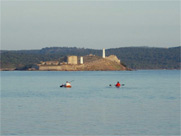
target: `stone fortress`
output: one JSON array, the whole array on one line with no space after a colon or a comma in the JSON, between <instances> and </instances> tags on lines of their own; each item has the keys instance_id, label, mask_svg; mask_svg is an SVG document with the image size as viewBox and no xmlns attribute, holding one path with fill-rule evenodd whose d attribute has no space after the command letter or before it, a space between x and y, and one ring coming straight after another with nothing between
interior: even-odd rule
<instances>
[{"instance_id":1,"label":"stone fortress","mask_svg":"<svg viewBox=\"0 0 181 136\"><path fill-rule=\"evenodd\" d=\"M67 58L66 62L52 61L44 61L46 62L41 61L39 65L38 63L38 70L45 71L105 71L109 70L113 71L120 70L127 70L127 68L125 66L121 65L121 61L115 55L111 55L107 57L106 57L105 53L105 49L103 49L102 53L102 57L99 57L91 54L83 57L84 56L77 57L79 56L67 56Z\"/></svg>"}]
</instances>

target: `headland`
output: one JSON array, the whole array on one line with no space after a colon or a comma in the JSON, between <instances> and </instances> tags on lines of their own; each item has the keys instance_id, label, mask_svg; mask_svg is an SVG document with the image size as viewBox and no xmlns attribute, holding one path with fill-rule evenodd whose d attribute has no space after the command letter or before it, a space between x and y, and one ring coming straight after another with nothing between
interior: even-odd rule
<instances>
[{"instance_id":1,"label":"headland","mask_svg":"<svg viewBox=\"0 0 181 136\"><path fill-rule=\"evenodd\" d=\"M32 70L49 71L114 71L131 70L122 64L121 65L121 61L114 55L111 55L107 57L104 58L90 54L90 55L78 57L79 56L67 56L67 62L52 61L42 62L36 66L39 66L36 68L31 68L28 70Z\"/></svg>"},{"instance_id":2,"label":"headland","mask_svg":"<svg viewBox=\"0 0 181 136\"><path fill-rule=\"evenodd\" d=\"M112 55L108 56L105 55L105 49L103 49L102 52L102 57L91 54L84 56L66 56L65 55L64 60L60 60L44 61L40 61L39 63L31 65L32 66L26 66L18 68L12 69L8 69L6 68L0 70L2 71L10 71L17 70L36 71L119 71L132 70L128 68L117 58L117 56L116 55Z\"/></svg>"}]
</instances>

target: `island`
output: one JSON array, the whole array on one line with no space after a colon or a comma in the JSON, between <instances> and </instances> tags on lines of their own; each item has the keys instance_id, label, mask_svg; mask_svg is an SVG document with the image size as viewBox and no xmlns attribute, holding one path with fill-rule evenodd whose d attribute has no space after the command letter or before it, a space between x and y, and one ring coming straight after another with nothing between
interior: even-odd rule
<instances>
[{"instance_id":1,"label":"island","mask_svg":"<svg viewBox=\"0 0 181 136\"><path fill-rule=\"evenodd\" d=\"M107 57L106 57L105 53L105 49L103 49L102 53L102 57L91 54L84 56L66 56L64 61L63 62L57 61L41 61L39 64L35 65L34 66L23 70L30 70L49 71L119 71L132 70L128 68L116 57L118 56L114 55L111 55Z\"/></svg>"},{"instance_id":2,"label":"island","mask_svg":"<svg viewBox=\"0 0 181 136\"><path fill-rule=\"evenodd\" d=\"M116 71L129 70L123 63L122 65L120 61L115 55L111 55L107 57L103 58L99 57L100 56L89 55L87 56L82 56L79 58L76 56L67 56L67 62L51 61L42 62L39 64L37 64L37 68L29 68L29 70L33 70L48 71ZM78 61L79 60L81 61Z\"/></svg>"}]
</instances>

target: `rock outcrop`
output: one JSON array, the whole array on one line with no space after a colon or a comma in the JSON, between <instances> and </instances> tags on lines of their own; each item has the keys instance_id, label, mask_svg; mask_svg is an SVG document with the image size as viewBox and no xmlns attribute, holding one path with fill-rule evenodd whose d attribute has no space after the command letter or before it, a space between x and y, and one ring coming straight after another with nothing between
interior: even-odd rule
<instances>
[{"instance_id":1,"label":"rock outcrop","mask_svg":"<svg viewBox=\"0 0 181 136\"><path fill-rule=\"evenodd\" d=\"M116 57L118 56L112 55L109 56L104 58L106 59L117 63L120 64L121 61Z\"/></svg>"}]
</instances>

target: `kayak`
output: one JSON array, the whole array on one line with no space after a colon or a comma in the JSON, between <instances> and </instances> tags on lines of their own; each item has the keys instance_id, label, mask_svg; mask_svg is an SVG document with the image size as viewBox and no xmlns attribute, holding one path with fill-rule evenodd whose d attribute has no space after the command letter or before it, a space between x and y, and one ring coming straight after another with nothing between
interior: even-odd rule
<instances>
[{"instance_id":1,"label":"kayak","mask_svg":"<svg viewBox=\"0 0 181 136\"><path fill-rule=\"evenodd\" d=\"M59 87L71 88L71 86L62 85Z\"/></svg>"},{"instance_id":2,"label":"kayak","mask_svg":"<svg viewBox=\"0 0 181 136\"><path fill-rule=\"evenodd\" d=\"M114 85L112 85L116 87L119 88L125 85L126 84L122 84L119 86ZM108 85L111 87L113 86L110 84Z\"/></svg>"}]
</instances>

